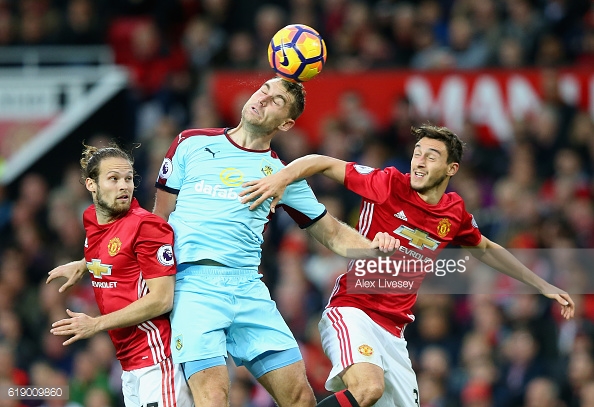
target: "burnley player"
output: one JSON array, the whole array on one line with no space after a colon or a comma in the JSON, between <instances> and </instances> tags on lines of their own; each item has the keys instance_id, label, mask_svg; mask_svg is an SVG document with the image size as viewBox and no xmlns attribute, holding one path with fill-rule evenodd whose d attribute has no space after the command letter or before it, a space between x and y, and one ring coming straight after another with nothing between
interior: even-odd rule
<instances>
[{"instance_id":1,"label":"burnley player","mask_svg":"<svg viewBox=\"0 0 594 407\"><path fill-rule=\"evenodd\" d=\"M173 230L163 219L141 208L134 197L134 172L132 158L118 147L97 148L86 146L81 159L82 176L94 202L83 214L83 221L86 232L85 258L101 316L95 317L67 310L68 318L55 322L50 331L55 335L72 336L63 343L68 345L102 331L108 331L116 350L116 355L122 366L122 389L126 407L155 406L193 406L192 399L180 367L172 362L170 346L171 336L169 313L172 308L176 268L173 252ZM49 273L48 282L58 277L65 277L69 280L60 290L68 288L82 277L76 262L56 268Z\"/></svg>"},{"instance_id":2,"label":"burnley player","mask_svg":"<svg viewBox=\"0 0 594 407\"><path fill-rule=\"evenodd\" d=\"M271 210L281 197L285 187L293 181L321 173L363 197L358 228L363 235L372 235L378 231L392 231L400 241L401 253L409 253L434 260L440 251L449 244L472 248L471 253L483 262L501 272L533 287L547 297L561 303L563 317L568 319L574 316L574 303L568 294L543 280L526 267L507 250L481 235L472 215L466 212L463 200L455 193L445 193L450 178L458 171L463 149L463 142L447 128L426 125L411 130L417 141L412 156L410 174L403 174L395 168L375 169L324 156L312 155L297 159L279 172L256 181L246 183L247 188L241 193L245 201L254 200L251 209L272 197ZM333 366L326 384L327 389L337 392L317 405L326 407L365 406L419 406L419 397L416 378L409 359L403 334L405 326L414 320L412 308L416 300L416 294L357 294L351 285L347 291L346 273L339 277L319 325L323 346Z\"/></svg>"}]
</instances>

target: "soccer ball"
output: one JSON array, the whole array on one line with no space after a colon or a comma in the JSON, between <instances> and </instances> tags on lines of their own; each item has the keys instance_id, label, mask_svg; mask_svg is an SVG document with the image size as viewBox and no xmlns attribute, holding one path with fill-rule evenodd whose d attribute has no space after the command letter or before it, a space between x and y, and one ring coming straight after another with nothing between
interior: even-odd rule
<instances>
[{"instance_id":1,"label":"soccer ball","mask_svg":"<svg viewBox=\"0 0 594 407\"><path fill-rule=\"evenodd\" d=\"M304 82L310 80L320 73L326 61L327 53L326 47L324 41L317 31L307 25L299 24L295 24L286 26L278 31L271 40L268 49L268 57L270 65L277 74L281 78L294 82Z\"/></svg>"}]
</instances>

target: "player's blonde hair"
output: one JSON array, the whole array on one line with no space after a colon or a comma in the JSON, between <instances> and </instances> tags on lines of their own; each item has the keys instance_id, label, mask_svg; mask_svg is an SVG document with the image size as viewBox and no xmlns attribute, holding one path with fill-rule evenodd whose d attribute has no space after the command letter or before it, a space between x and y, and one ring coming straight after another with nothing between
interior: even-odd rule
<instances>
[{"instance_id":1,"label":"player's blonde hair","mask_svg":"<svg viewBox=\"0 0 594 407\"><path fill-rule=\"evenodd\" d=\"M120 148L117 144L113 143L110 146L99 148L87 145L83 143L84 149L80 160L81 172L81 178L84 183L87 178L90 178L97 182L100 171L100 164L104 159L116 157L126 159L133 168L134 160L132 156Z\"/></svg>"}]
</instances>

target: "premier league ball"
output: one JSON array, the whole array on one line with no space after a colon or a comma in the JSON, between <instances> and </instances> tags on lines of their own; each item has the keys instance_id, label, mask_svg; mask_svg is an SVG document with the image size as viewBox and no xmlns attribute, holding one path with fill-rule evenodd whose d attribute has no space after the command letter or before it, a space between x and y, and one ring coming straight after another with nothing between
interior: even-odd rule
<instances>
[{"instance_id":1,"label":"premier league ball","mask_svg":"<svg viewBox=\"0 0 594 407\"><path fill-rule=\"evenodd\" d=\"M286 26L278 31L271 40L268 49L268 57L270 65L279 77L294 82L302 82L309 81L320 73L326 61L327 53L325 42L316 30L306 25L300 24L296 24Z\"/></svg>"}]
</instances>

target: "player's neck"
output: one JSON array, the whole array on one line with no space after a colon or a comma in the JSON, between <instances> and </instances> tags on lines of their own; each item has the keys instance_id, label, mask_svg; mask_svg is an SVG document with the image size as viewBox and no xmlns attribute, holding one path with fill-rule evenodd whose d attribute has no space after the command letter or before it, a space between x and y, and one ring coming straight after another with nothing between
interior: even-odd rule
<instances>
[{"instance_id":1,"label":"player's neck","mask_svg":"<svg viewBox=\"0 0 594 407\"><path fill-rule=\"evenodd\" d=\"M243 148L253 150L269 150L272 138L274 133L270 134L265 134L249 130L245 124L241 123L236 127L228 131L228 136L238 145Z\"/></svg>"},{"instance_id":2,"label":"player's neck","mask_svg":"<svg viewBox=\"0 0 594 407\"><path fill-rule=\"evenodd\" d=\"M125 213L114 216L110 213L108 213L102 210L96 205L95 206L95 210L96 214L97 222L99 225L103 225L111 223L119 219L123 216L125 215Z\"/></svg>"},{"instance_id":3,"label":"player's neck","mask_svg":"<svg viewBox=\"0 0 594 407\"><path fill-rule=\"evenodd\" d=\"M425 202L430 205L435 205L440 202L441 199L445 193L448 183L444 181L443 183L430 189L423 191L415 191L421 199Z\"/></svg>"},{"instance_id":4,"label":"player's neck","mask_svg":"<svg viewBox=\"0 0 594 407\"><path fill-rule=\"evenodd\" d=\"M99 225L103 225L108 224L114 221L115 220L110 217L106 216L102 214L98 211L96 211L97 221L97 222Z\"/></svg>"}]
</instances>

